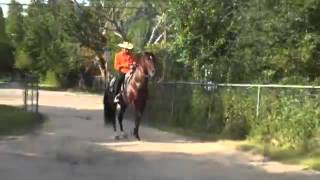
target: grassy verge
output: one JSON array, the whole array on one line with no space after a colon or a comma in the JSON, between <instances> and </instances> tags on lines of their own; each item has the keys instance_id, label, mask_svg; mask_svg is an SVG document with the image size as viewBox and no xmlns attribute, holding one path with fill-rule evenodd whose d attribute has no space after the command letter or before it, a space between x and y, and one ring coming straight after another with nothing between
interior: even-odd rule
<instances>
[{"instance_id":1,"label":"grassy verge","mask_svg":"<svg viewBox=\"0 0 320 180\"><path fill-rule=\"evenodd\" d=\"M0 83L3 83L8 81L8 79L4 77L0 77Z\"/></svg>"},{"instance_id":2,"label":"grassy verge","mask_svg":"<svg viewBox=\"0 0 320 180\"><path fill-rule=\"evenodd\" d=\"M40 124L42 118L36 117L39 116L34 113L28 112L26 112L19 108L10 106L2 105L0 105L0 115L1 113L0 120L0 135L20 134L32 129L33 128Z\"/></svg>"},{"instance_id":3,"label":"grassy verge","mask_svg":"<svg viewBox=\"0 0 320 180\"><path fill-rule=\"evenodd\" d=\"M238 148L239 150L252 152L266 155L266 156L272 160L278 161L283 163L290 164L302 165L306 167L308 169L312 169L320 171L320 149L317 149L311 150L307 152L300 150L281 149L270 145L265 145L259 144L255 142L249 141L244 141L241 143L239 143Z\"/></svg>"},{"instance_id":4,"label":"grassy verge","mask_svg":"<svg viewBox=\"0 0 320 180\"><path fill-rule=\"evenodd\" d=\"M268 146L267 147L262 144L257 143L250 141L245 140L241 141L235 141L229 140L224 142L228 145L235 147L239 150L256 154L266 155L269 159L284 163L289 164L301 165L307 167L307 169L311 169L320 171L320 149L308 152L288 150L283 150ZM182 135L200 140L207 141L226 140L222 137L217 135L210 135L209 133L201 132L196 132L191 130L187 130L180 128L169 127L165 125L162 125L154 123L149 123L149 125L153 127L161 130L170 132Z\"/></svg>"}]
</instances>

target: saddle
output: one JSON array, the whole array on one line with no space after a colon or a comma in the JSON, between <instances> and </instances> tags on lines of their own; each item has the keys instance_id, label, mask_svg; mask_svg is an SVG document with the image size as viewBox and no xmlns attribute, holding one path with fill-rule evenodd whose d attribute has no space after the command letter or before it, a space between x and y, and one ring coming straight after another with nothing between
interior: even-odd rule
<instances>
[{"instance_id":1,"label":"saddle","mask_svg":"<svg viewBox=\"0 0 320 180\"><path fill-rule=\"evenodd\" d=\"M128 85L132 78L135 71L135 69L131 70L133 71L128 72L125 76L124 82L121 85L119 93L117 96L119 96L120 93L125 91ZM116 90L116 83L115 83L117 79L117 78L118 77L114 76L109 83L108 90L111 94L115 94L114 93Z\"/></svg>"},{"instance_id":2,"label":"saddle","mask_svg":"<svg viewBox=\"0 0 320 180\"><path fill-rule=\"evenodd\" d=\"M116 79L116 77L114 77L116 76L112 77L108 84L107 88L109 92L109 93L113 93L116 89L115 85Z\"/></svg>"}]
</instances>

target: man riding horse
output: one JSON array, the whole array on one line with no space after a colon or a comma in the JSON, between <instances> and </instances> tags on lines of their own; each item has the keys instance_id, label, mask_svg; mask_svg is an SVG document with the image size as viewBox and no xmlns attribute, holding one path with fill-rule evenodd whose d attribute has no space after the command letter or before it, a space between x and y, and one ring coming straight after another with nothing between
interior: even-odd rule
<instances>
[{"instance_id":1,"label":"man riding horse","mask_svg":"<svg viewBox=\"0 0 320 180\"><path fill-rule=\"evenodd\" d=\"M117 45L122 48L120 52L116 53L115 58L114 67L118 74L118 78L112 80L105 90L103 101L104 105L104 116L105 124L111 121L115 135L115 139L125 138L127 135L124 130L122 122L124 113L129 106L133 107L134 115L133 115L135 124L133 130L133 135L140 141L139 130L140 122L145 109L148 97L148 83L151 78L155 76L156 69L155 64L156 59L153 53L149 52L144 52L135 57L130 51L134 48L132 44L128 42L124 42ZM120 134L118 134L117 125L119 125L120 129ZM112 91L108 88L111 87Z\"/></svg>"},{"instance_id":2,"label":"man riding horse","mask_svg":"<svg viewBox=\"0 0 320 180\"><path fill-rule=\"evenodd\" d=\"M134 56L131 51L133 48L133 44L132 44L128 42L124 42L117 45L120 47L122 47L121 48L120 52L116 53L115 57L114 66L115 70L118 72L118 76L116 80L115 85L114 97L115 97L114 101L115 103L119 102L121 97L119 92L121 88L121 86L124 82L125 80L126 74L134 68L136 64Z\"/></svg>"}]
</instances>

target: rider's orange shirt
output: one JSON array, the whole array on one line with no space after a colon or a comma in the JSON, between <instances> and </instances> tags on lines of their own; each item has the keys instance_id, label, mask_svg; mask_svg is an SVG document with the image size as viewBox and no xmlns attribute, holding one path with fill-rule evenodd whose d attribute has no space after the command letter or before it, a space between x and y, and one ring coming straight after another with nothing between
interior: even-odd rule
<instances>
[{"instance_id":1,"label":"rider's orange shirt","mask_svg":"<svg viewBox=\"0 0 320 180\"><path fill-rule=\"evenodd\" d=\"M117 52L115 56L114 67L115 69L123 73L127 73L129 71L130 67L130 65L134 64L134 58L132 54L128 53L118 52L118 54Z\"/></svg>"}]
</instances>

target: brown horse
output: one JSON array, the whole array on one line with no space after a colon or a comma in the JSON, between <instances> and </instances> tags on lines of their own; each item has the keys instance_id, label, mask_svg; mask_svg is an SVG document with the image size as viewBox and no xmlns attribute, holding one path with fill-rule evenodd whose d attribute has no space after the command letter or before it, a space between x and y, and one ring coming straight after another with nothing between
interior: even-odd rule
<instances>
[{"instance_id":1,"label":"brown horse","mask_svg":"<svg viewBox=\"0 0 320 180\"><path fill-rule=\"evenodd\" d=\"M116 103L113 102L112 92L109 91L110 86L107 87L104 96L104 105L105 123L109 119L112 123L115 134L116 132L115 138L118 139L121 137L127 137L127 134L123 130L122 119L123 121L123 116L128 106L132 106L134 111L135 122L135 126L133 130L133 135L140 141L139 130L140 122L145 109L148 96L148 86L149 78L152 78L155 74L155 55L149 52L145 52L140 58L137 58L137 66L134 71L132 75L126 78L121 95L120 101ZM120 127L121 134L119 135L117 132L117 127L116 122L118 122Z\"/></svg>"}]
</instances>

